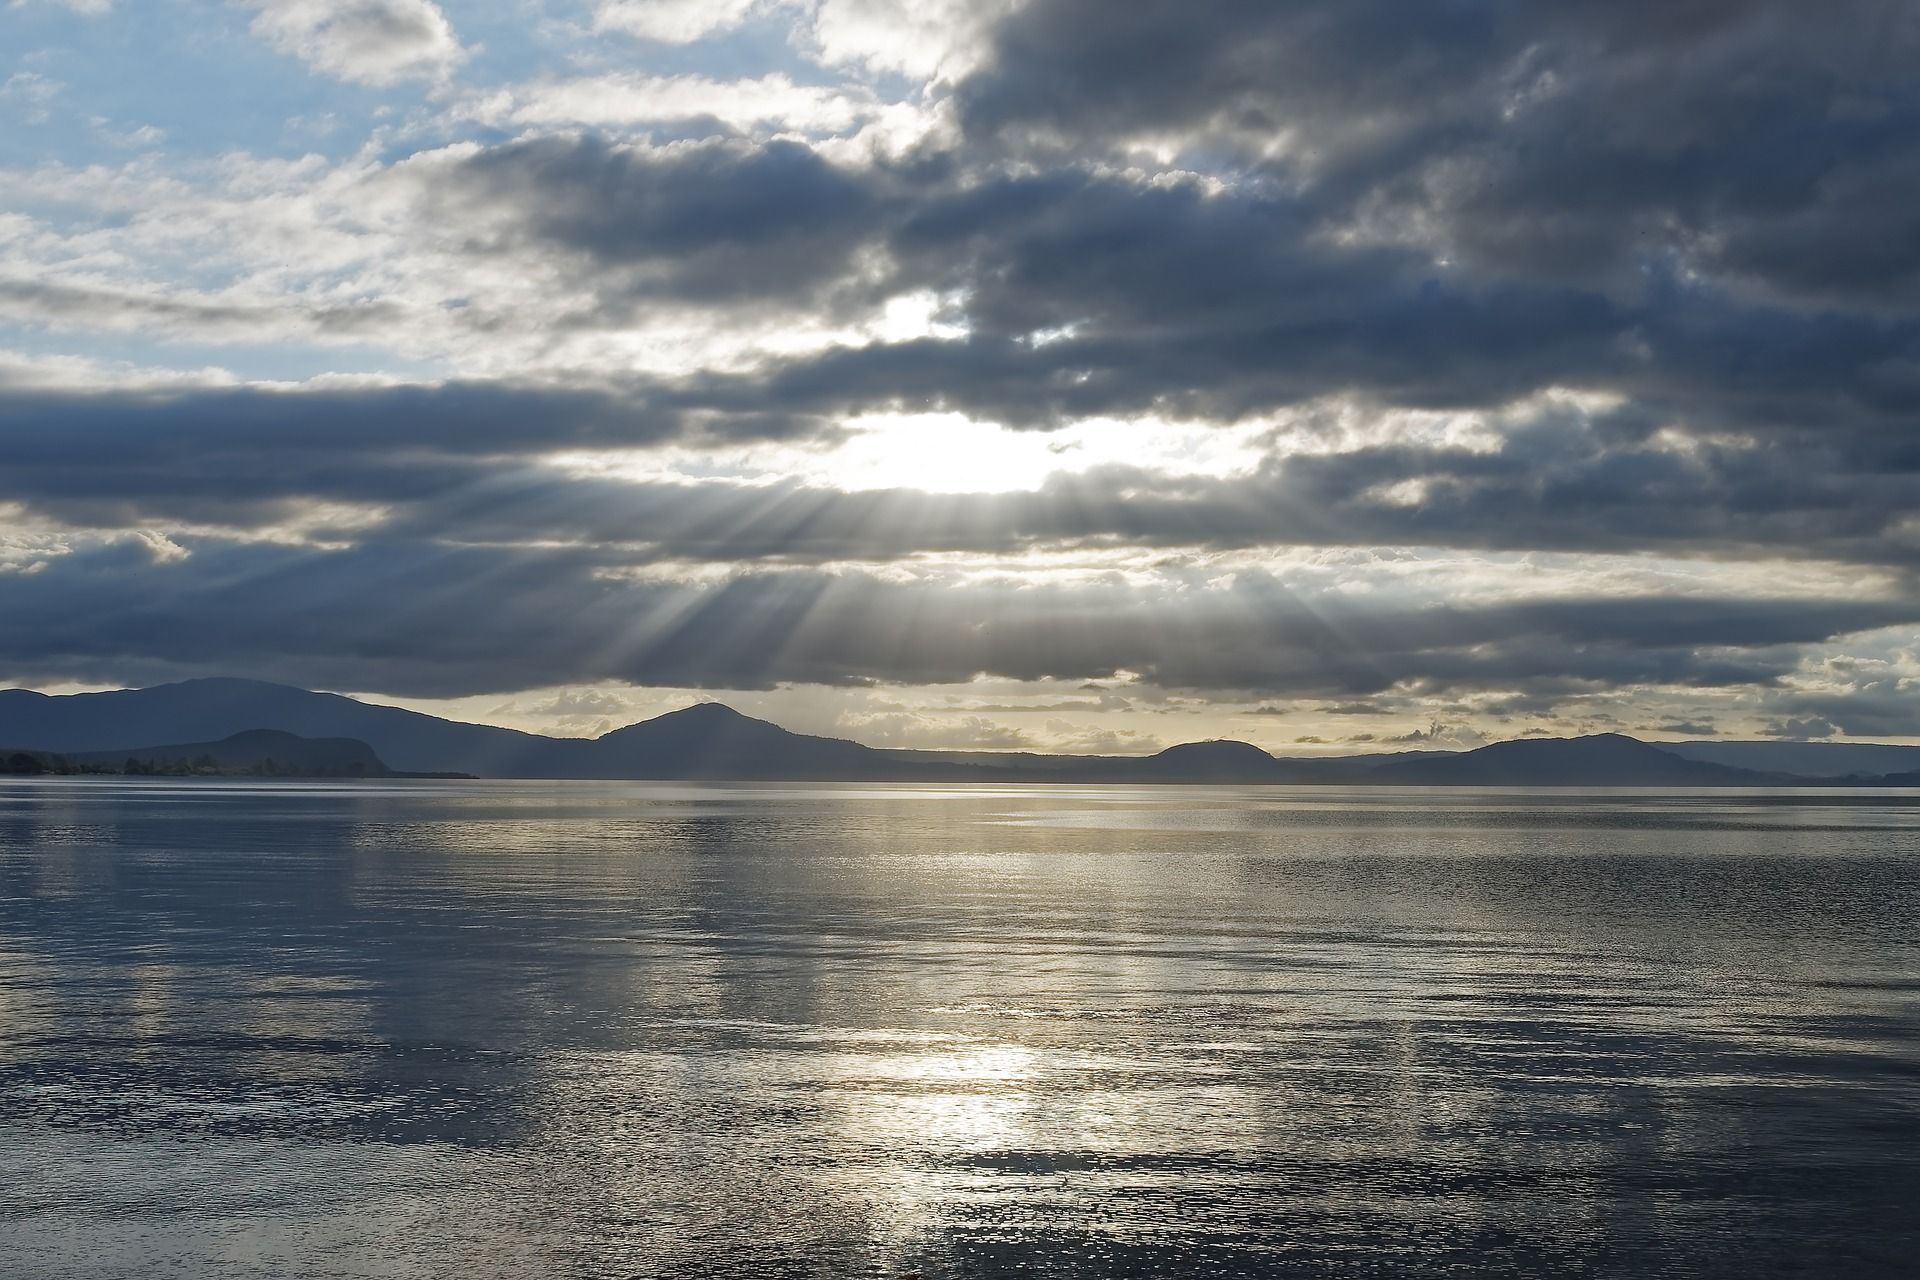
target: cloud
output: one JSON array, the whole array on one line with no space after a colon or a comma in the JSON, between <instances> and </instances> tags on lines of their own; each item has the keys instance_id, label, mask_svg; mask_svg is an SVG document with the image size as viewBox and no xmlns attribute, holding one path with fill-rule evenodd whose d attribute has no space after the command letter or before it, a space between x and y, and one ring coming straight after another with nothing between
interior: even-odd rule
<instances>
[{"instance_id":1,"label":"cloud","mask_svg":"<svg viewBox=\"0 0 1920 1280\"><path fill-rule=\"evenodd\" d=\"M1808 717L1775 722L1764 727L1759 731L1766 736L1798 740L1819 739L1834 736L1839 730L1833 723L1821 717Z\"/></svg>"},{"instance_id":2,"label":"cloud","mask_svg":"<svg viewBox=\"0 0 1920 1280\"><path fill-rule=\"evenodd\" d=\"M65 91L65 85L37 72L24 71L15 73L0 82L0 100L20 103L24 119L31 124L46 123L51 117L51 105Z\"/></svg>"},{"instance_id":3,"label":"cloud","mask_svg":"<svg viewBox=\"0 0 1920 1280\"><path fill-rule=\"evenodd\" d=\"M1717 736L1720 731L1710 722L1677 721L1653 725L1653 731L1661 734L1676 735L1695 738Z\"/></svg>"},{"instance_id":4,"label":"cloud","mask_svg":"<svg viewBox=\"0 0 1920 1280\"><path fill-rule=\"evenodd\" d=\"M1107 755L1149 754L1163 748L1165 744L1156 736L1135 730L1107 728L1059 719L1047 721L1051 750L1074 754Z\"/></svg>"},{"instance_id":5,"label":"cloud","mask_svg":"<svg viewBox=\"0 0 1920 1280\"><path fill-rule=\"evenodd\" d=\"M819 0L801 9L807 18L799 44L824 63L874 72L896 74L923 81L944 80L963 75L985 55L987 36L994 23L1015 7L1014 0Z\"/></svg>"},{"instance_id":6,"label":"cloud","mask_svg":"<svg viewBox=\"0 0 1920 1280\"><path fill-rule=\"evenodd\" d=\"M1634 442L1609 444L1564 427L1525 430L1495 450L1386 447L1277 457L1242 475L1177 477L1143 468L1107 466L1056 476L1035 490L991 495L931 494L903 488L845 492L825 485L653 482L517 471L394 515L399 528L490 539L560 538L651 545L664 556L707 561L777 558L793 562L887 561L931 553L1016 554L1053 547L1181 547L1217 550L1310 546L1442 546L1494 551L1622 552L1656 550L1682 555L1801 557L1910 568L1920 561L1920 492L1906 473L1840 457L1821 447L1685 452ZM1405 501L1402 485L1419 485L1419 501Z\"/></svg>"},{"instance_id":7,"label":"cloud","mask_svg":"<svg viewBox=\"0 0 1920 1280\"><path fill-rule=\"evenodd\" d=\"M1780 714L1766 731L1772 736L1825 737L1836 733L1855 738L1920 737L1920 673L1910 657L1904 668L1884 670L1869 677L1815 688L1791 687L1776 692L1764 702L1766 709Z\"/></svg>"},{"instance_id":8,"label":"cloud","mask_svg":"<svg viewBox=\"0 0 1920 1280\"><path fill-rule=\"evenodd\" d=\"M871 746L931 749L1011 751L1032 749L1036 744L1031 734L978 715L934 716L904 712L859 712L841 716L835 731Z\"/></svg>"},{"instance_id":9,"label":"cloud","mask_svg":"<svg viewBox=\"0 0 1920 1280\"><path fill-rule=\"evenodd\" d=\"M810 293L845 277L855 252L877 221L881 200L871 186L802 145L784 140L757 144L718 139L663 147L612 144L592 137L530 139L469 154L421 174L422 189L436 216L472 224L475 212L492 216L492 224L476 226L475 250L512 256L530 246L560 251L600 284L602 295L625 308L636 298L661 296L692 301L741 303Z\"/></svg>"},{"instance_id":10,"label":"cloud","mask_svg":"<svg viewBox=\"0 0 1920 1280\"><path fill-rule=\"evenodd\" d=\"M929 493L902 486L849 491L827 483L677 475L647 450L705 451L705 466L724 465L722 450L779 441L829 459L833 411L776 389L733 384L720 395L706 381L632 378L595 384L485 381L266 388L178 386L119 391L0 390L0 497L71 524L113 527L169 521L240 528L277 523L303 502L365 509L360 520L386 537L471 543L616 543L633 562L887 563L950 553L1005 557L1062 549L1158 548L1218 552L1295 547L1441 546L1483 552L1633 553L1851 563L1898 576L1920 566L1920 488L1891 443L1817 435L1703 444L1551 405L1486 423L1467 445L1375 444L1271 454L1246 471L1186 476L1112 463L1057 474L1034 489L991 494ZM548 460L563 452L589 457L611 450L632 460L632 473L572 470Z\"/></svg>"},{"instance_id":11,"label":"cloud","mask_svg":"<svg viewBox=\"0 0 1920 1280\"><path fill-rule=\"evenodd\" d=\"M729 572L716 578L633 574L613 549L473 546L371 540L327 549L176 534L163 549L144 537L68 540L48 548L33 572L0 573L0 665L92 680L107 671L236 671L318 685L426 696L608 681L687 688L767 688L782 684L960 684L982 674L1016 681L1104 679L1125 670L1160 688L1291 698L1524 689L1536 682L1705 689L1777 684L1797 669L1801 648L1860 631L1920 622L1920 604L1777 598L1538 596L1462 606L1412 594L1367 601L1250 572L1206 593L1186 590L1179 581L1034 583L935 570L912 578L848 571Z\"/></svg>"},{"instance_id":12,"label":"cloud","mask_svg":"<svg viewBox=\"0 0 1920 1280\"><path fill-rule=\"evenodd\" d=\"M686 429L683 418L669 410L653 414L629 405L616 386L563 388L451 382L437 386L375 385L289 391L239 387L161 388L90 394L51 390L0 395L0 489L70 521L106 526L155 518L268 524L284 516L283 503L300 498L379 504L428 499L495 471L488 460L503 452L645 443Z\"/></svg>"},{"instance_id":13,"label":"cloud","mask_svg":"<svg viewBox=\"0 0 1920 1280\"><path fill-rule=\"evenodd\" d=\"M621 32L640 38L672 44L684 44L736 27L746 20L761 0L599 0L594 11L593 24L596 30Z\"/></svg>"},{"instance_id":14,"label":"cloud","mask_svg":"<svg viewBox=\"0 0 1920 1280\"><path fill-rule=\"evenodd\" d=\"M660 122L689 124L710 120L716 134L768 125L780 130L838 133L881 113L881 106L870 94L851 87L799 84L779 73L743 80L724 81L701 75L655 76L618 73L529 83L481 95L458 111L460 116L494 125L615 127Z\"/></svg>"},{"instance_id":15,"label":"cloud","mask_svg":"<svg viewBox=\"0 0 1920 1280\"><path fill-rule=\"evenodd\" d=\"M278 50L299 59L314 70L339 79L384 87L408 79L442 79L465 55L443 10L432 0L246 0L257 11L251 26L254 34Z\"/></svg>"},{"instance_id":16,"label":"cloud","mask_svg":"<svg viewBox=\"0 0 1920 1280\"><path fill-rule=\"evenodd\" d=\"M520 713L528 715L564 717L597 717L629 715L634 707L630 700L616 693L601 689L564 689L551 697L527 706L516 708Z\"/></svg>"},{"instance_id":17,"label":"cloud","mask_svg":"<svg viewBox=\"0 0 1920 1280\"><path fill-rule=\"evenodd\" d=\"M1595 3L1407 7L1382 0L1323 7L1250 1L1192 7L1150 0L1119 13L1095 0L1034 0L994 30L991 54L957 92L961 117L972 137L1035 150L1159 146L1307 186L1362 236L1408 243L1498 276L1519 274L1627 286L1633 270L1667 260L1721 279L1816 303L1839 298L1892 303L1912 287L1920 267L1912 212L1859 194L1912 184L1920 96L1908 71L1920 43L1920 15L1890 0L1857 0L1817 14L1788 0L1699 3L1674 13Z\"/></svg>"},{"instance_id":18,"label":"cloud","mask_svg":"<svg viewBox=\"0 0 1920 1280\"><path fill-rule=\"evenodd\" d=\"M313 335L350 337L393 326L400 309L382 302L309 303L305 305L182 291L167 292L141 287L0 278L0 314L59 327L82 327L96 331L135 331L189 335L202 340L236 340L257 336L266 325Z\"/></svg>"},{"instance_id":19,"label":"cloud","mask_svg":"<svg viewBox=\"0 0 1920 1280\"><path fill-rule=\"evenodd\" d=\"M1434 721L1423 729L1416 729L1403 734L1379 738L1381 742L1392 745L1416 747L1425 750L1469 751L1485 745L1490 739L1471 727Z\"/></svg>"},{"instance_id":20,"label":"cloud","mask_svg":"<svg viewBox=\"0 0 1920 1280\"><path fill-rule=\"evenodd\" d=\"M433 149L369 173L326 175L326 206L370 201L380 218L338 214L322 227L275 228L279 240L328 249L309 281L263 243L256 277L283 290L220 295L30 273L17 282L8 303L21 316L225 342L269 324L287 335L434 347L458 341L496 363L568 344L598 361L650 346L649 323L722 341L741 325L821 326L809 350L759 348L760 361L709 363L701 373L713 400L762 399L827 420L872 410L950 411L1025 428L1052 429L1091 418L1154 415L1191 422L1238 422L1341 398L1383 410L1495 411L1555 389L1626 401L1613 424L1712 436L1795 433L1910 467L1913 453L1888 434L1920 410L1919 323L1908 316L1798 309L1654 262L1625 294L1575 279L1440 267L1427 246L1333 235L1328 219L1348 211L1313 194L1255 182L1223 186L1195 174L1137 174L1077 161L1009 168L938 148L901 161L861 161L797 141L714 137L662 145L585 134ZM902 298L942 297L945 335L861 341L857 327ZM245 237L300 198L223 209L220 222ZM367 254L384 257L359 288L342 289L337 273Z\"/></svg>"},{"instance_id":21,"label":"cloud","mask_svg":"<svg viewBox=\"0 0 1920 1280\"><path fill-rule=\"evenodd\" d=\"M99 17L111 12L113 0L40 0L41 3L46 3L65 8L75 13L90 17ZM11 0L10 8L26 8L35 0Z\"/></svg>"},{"instance_id":22,"label":"cloud","mask_svg":"<svg viewBox=\"0 0 1920 1280\"><path fill-rule=\"evenodd\" d=\"M789 23L788 42L796 51L826 65L926 79L960 73L979 59L987 27L1012 7L1009 0L598 0L594 10L593 27L671 45L685 45L733 31L757 17Z\"/></svg>"}]
</instances>

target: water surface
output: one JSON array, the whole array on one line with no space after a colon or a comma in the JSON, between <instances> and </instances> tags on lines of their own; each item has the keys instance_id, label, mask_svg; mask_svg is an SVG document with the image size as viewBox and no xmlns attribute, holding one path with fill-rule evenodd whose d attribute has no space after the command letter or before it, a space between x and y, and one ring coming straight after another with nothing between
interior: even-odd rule
<instances>
[{"instance_id":1,"label":"water surface","mask_svg":"<svg viewBox=\"0 0 1920 1280\"><path fill-rule=\"evenodd\" d=\"M82 779L0 783L0 1269L17 1277L923 1275L1910 1276L1920 1232L1920 797L1206 788L726 787L513 783L243 784Z\"/></svg>"}]
</instances>

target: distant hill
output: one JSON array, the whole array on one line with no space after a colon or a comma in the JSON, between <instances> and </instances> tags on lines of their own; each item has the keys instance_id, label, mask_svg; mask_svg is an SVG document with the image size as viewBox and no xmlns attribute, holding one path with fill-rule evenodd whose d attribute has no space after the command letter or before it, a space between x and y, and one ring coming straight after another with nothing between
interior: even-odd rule
<instances>
[{"instance_id":1,"label":"distant hill","mask_svg":"<svg viewBox=\"0 0 1920 1280\"><path fill-rule=\"evenodd\" d=\"M1286 771L1279 760L1255 745L1235 740L1213 740L1175 745L1138 762L1138 771L1144 781L1225 783L1230 782L1264 783L1284 780Z\"/></svg>"},{"instance_id":2,"label":"distant hill","mask_svg":"<svg viewBox=\"0 0 1920 1280\"><path fill-rule=\"evenodd\" d=\"M120 768L130 761L160 772L184 772L203 762L223 772L257 771L277 776L390 776L391 771L366 742L348 738L306 738L279 730L257 729L244 731L213 742L159 745L93 752L70 752L67 757L77 764Z\"/></svg>"},{"instance_id":3,"label":"distant hill","mask_svg":"<svg viewBox=\"0 0 1920 1280\"><path fill-rule=\"evenodd\" d=\"M128 742L188 744L137 750L205 753L262 729L305 739L349 741L392 770L413 773L451 771L487 777L783 780L1176 783L1288 783L1344 785L1766 786L1814 781L1782 770L1750 768L1684 756L1679 746L1653 746L1616 733L1569 739L1526 738L1459 753L1424 752L1338 757L1275 757L1253 744L1234 741L1187 742L1144 757L947 752L879 749L840 739L798 734L715 703L701 704L609 732L596 739L558 739L490 726L461 723L336 695L247 680L203 679L139 690L60 696L17 690L0 691L0 742L23 751L125 759ZM1860 785L1882 772L1850 769L1833 785ZM1717 743L1717 748L1810 745ZM265 755L257 741L238 750Z\"/></svg>"},{"instance_id":4,"label":"distant hill","mask_svg":"<svg viewBox=\"0 0 1920 1280\"><path fill-rule=\"evenodd\" d=\"M1729 787L1775 785L1781 779L1754 771L1687 759L1621 734L1602 734L1565 739L1522 739L1498 743L1449 757L1393 763L1375 770L1376 781L1404 785L1688 786Z\"/></svg>"},{"instance_id":5,"label":"distant hill","mask_svg":"<svg viewBox=\"0 0 1920 1280\"><path fill-rule=\"evenodd\" d=\"M240 775L275 777L357 777L380 778L402 776L389 769L365 742L346 738L311 739L276 730L250 730L213 742L180 743L64 753L36 750L0 750L0 773L18 775L122 774L163 776Z\"/></svg>"},{"instance_id":6,"label":"distant hill","mask_svg":"<svg viewBox=\"0 0 1920 1280\"><path fill-rule=\"evenodd\" d=\"M0 749L0 776L35 776L45 774L64 774L78 771L78 767L69 759L56 753L10 749Z\"/></svg>"},{"instance_id":7,"label":"distant hill","mask_svg":"<svg viewBox=\"0 0 1920 1280\"><path fill-rule=\"evenodd\" d=\"M571 744L507 729L449 721L407 710L364 703L342 696L249 680L212 677L136 690L57 696L22 690L0 691L0 741L26 748L66 753L121 750L129 744L217 742L246 731L267 728L311 738L352 738L368 744L392 769L423 772L449 769L484 776L569 776L565 757Z\"/></svg>"},{"instance_id":8,"label":"distant hill","mask_svg":"<svg viewBox=\"0 0 1920 1280\"><path fill-rule=\"evenodd\" d=\"M583 776L680 779L810 780L907 778L916 774L914 768L891 753L844 740L797 734L716 703L704 703L615 730L591 742L578 757Z\"/></svg>"}]
</instances>

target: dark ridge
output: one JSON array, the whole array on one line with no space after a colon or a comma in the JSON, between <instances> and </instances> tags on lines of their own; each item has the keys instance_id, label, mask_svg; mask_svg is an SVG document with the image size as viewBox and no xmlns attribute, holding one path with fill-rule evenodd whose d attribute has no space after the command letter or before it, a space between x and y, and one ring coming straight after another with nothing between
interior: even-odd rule
<instances>
[{"instance_id":1,"label":"dark ridge","mask_svg":"<svg viewBox=\"0 0 1920 1280\"><path fill-rule=\"evenodd\" d=\"M1611 733L1564 739L1522 739L1498 743L1449 757L1407 761L1382 766L1373 773L1377 781L1410 785L1691 786L1736 786L1769 785L1778 779L1748 770L1690 760L1624 735Z\"/></svg>"}]
</instances>

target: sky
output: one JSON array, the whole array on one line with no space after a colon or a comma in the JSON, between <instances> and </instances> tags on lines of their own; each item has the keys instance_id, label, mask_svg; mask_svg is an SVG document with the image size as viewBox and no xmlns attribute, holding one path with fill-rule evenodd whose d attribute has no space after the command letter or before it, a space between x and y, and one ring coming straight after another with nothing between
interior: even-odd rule
<instances>
[{"instance_id":1,"label":"sky","mask_svg":"<svg viewBox=\"0 0 1920 1280\"><path fill-rule=\"evenodd\" d=\"M1282 754L1463 746L1534 733L1920 742L1920 6L1899 2L1395 0L1128 0L0 0L0 682L64 693L220 674L270 679L546 733L592 734L700 699L880 746L1139 752L1197 738L1238 737Z\"/></svg>"}]
</instances>

